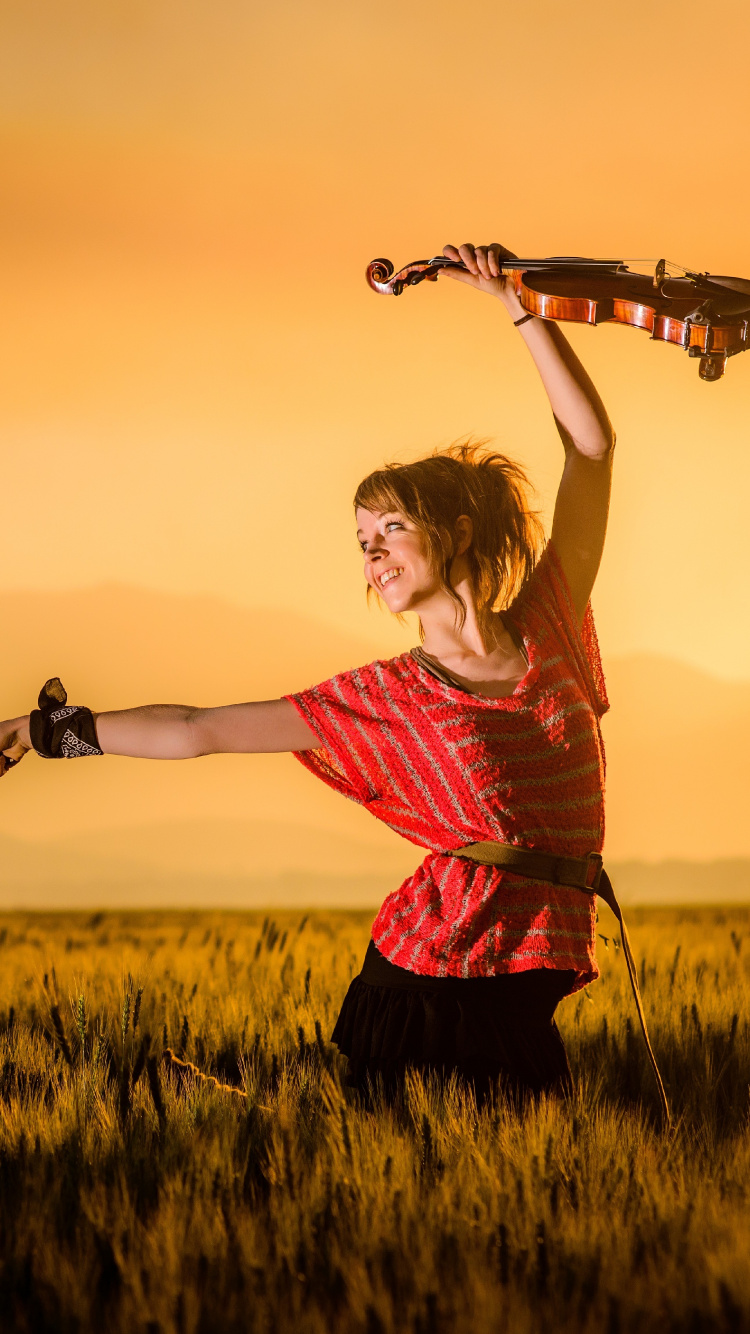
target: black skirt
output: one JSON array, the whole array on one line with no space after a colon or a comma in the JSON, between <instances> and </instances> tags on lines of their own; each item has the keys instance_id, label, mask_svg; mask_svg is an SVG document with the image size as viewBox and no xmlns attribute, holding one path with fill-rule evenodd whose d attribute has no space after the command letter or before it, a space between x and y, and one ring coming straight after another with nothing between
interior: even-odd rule
<instances>
[{"instance_id":1,"label":"black skirt","mask_svg":"<svg viewBox=\"0 0 750 1334\"><path fill-rule=\"evenodd\" d=\"M370 1088L379 1084L387 1096L396 1095L408 1068L445 1077L455 1073L470 1085L481 1102L497 1085L513 1095L568 1092L572 1080L565 1048L553 1016L558 1002L571 991L576 976L573 970L538 969L486 978L427 977L414 974L387 961L370 941L361 973L351 982L331 1038L348 1060L348 1082L368 1097Z\"/></svg>"}]
</instances>

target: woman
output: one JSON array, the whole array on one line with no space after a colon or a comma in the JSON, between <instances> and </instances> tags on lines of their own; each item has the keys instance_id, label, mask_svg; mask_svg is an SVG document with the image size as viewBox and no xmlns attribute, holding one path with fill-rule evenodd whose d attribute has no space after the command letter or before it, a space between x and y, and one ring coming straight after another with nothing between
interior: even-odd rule
<instances>
[{"instance_id":1,"label":"woman","mask_svg":"<svg viewBox=\"0 0 750 1334\"><path fill-rule=\"evenodd\" d=\"M498 1080L520 1092L563 1091L571 1075L553 1015L559 1000L595 979L594 896L554 882L554 856L563 869L602 851L604 760L598 721L607 704L589 602L606 532L614 435L599 396L558 327L527 315L498 264L508 250L466 245L443 252L467 266L444 274L498 299L518 328L540 373L566 453L550 541L538 562L539 525L526 506L524 472L510 460L462 445L413 464L386 468L363 480L354 502L367 584L394 614L417 612L423 643L409 653L364 667L283 699L206 709L158 705L96 715L70 708L54 681L32 716L0 724L3 773L33 745L48 756L104 753L173 760L220 752L294 752L314 773L431 853L378 913L362 972L351 985L332 1037L349 1059L350 1080L363 1089L380 1078L393 1091L407 1067L459 1073L483 1096Z\"/></svg>"}]
</instances>

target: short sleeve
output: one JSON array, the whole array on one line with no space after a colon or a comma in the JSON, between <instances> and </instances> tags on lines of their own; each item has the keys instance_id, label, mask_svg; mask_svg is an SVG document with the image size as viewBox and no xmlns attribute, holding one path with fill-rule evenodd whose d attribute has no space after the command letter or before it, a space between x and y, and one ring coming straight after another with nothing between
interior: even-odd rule
<instances>
[{"instance_id":1,"label":"short sleeve","mask_svg":"<svg viewBox=\"0 0 750 1334\"><path fill-rule=\"evenodd\" d=\"M610 709L591 603L587 605L582 624L579 626L568 582L553 543L549 541L540 560L509 610L509 614L520 630L534 636L533 621L538 617L562 644L567 658L576 668L592 707L599 718Z\"/></svg>"},{"instance_id":2,"label":"short sleeve","mask_svg":"<svg viewBox=\"0 0 750 1334\"><path fill-rule=\"evenodd\" d=\"M369 687L367 668L343 673L303 691L285 696L321 741L321 748L295 752L295 758L330 787L360 804L368 804L379 796L377 748L377 734L379 723L377 704Z\"/></svg>"}]
</instances>

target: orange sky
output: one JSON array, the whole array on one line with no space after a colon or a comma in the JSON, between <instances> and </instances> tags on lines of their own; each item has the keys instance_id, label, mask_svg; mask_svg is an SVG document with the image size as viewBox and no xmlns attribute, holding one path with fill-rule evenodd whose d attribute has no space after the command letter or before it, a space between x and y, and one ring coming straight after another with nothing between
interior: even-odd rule
<instances>
[{"instance_id":1,"label":"orange sky","mask_svg":"<svg viewBox=\"0 0 750 1334\"><path fill-rule=\"evenodd\" d=\"M218 593L243 603L304 610L392 650L404 635L365 608L349 506L355 483L384 458L404 458L468 432L486 435L527 461L548 508L560 470L561 450L532 367L499 305L448 282L386 301L366 289L366 261L382 253L400 264L454 241L497 239L525 254L665 255L697 268L749 276L750 126L747 92L748 8L735 0L712 12L696 0L566 5L537 0L512 8L479 0L464 14L445 3L278 0L262 7L247 0L114 0L65 4L27 0L0 10L0 99L3 350L0 357L4 549L0 589L70 587L113 580L167 590ZM733 359L719 385L699 383L695 362L632 331L603 328L570 335L597 381L619 434L611 538L594 600L605 653L653 650L729 677L750 675L746 516L750 485L750 357Z\"/></svg>"}]
</instances>

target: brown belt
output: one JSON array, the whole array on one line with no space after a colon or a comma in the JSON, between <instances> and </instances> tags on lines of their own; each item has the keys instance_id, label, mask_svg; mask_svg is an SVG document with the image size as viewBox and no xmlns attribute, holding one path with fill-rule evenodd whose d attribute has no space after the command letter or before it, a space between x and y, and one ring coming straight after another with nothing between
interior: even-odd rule
<instances>
[{"instance_id":1,"label":"brown belt","mask_svg":"<svg viewBox=\"0 0 750 1334\"><path fill-rule=\"evenodd\" d=\"M473 844L451 851L450 855L464 857L482 864L505 867L517 874L600 896L613 912L620 926L622 945L637 1011L649 1059L656 1079L661 1103L667 1126L671 1124L670 1109L663 1082L648 1034L637 975L637 971L621 909L608 874L603 868L602 857L597 853L591 853L585 858L575 858L520 848L500 842L488 841Z\"/></svg>"}]
</instances>

